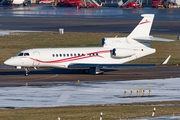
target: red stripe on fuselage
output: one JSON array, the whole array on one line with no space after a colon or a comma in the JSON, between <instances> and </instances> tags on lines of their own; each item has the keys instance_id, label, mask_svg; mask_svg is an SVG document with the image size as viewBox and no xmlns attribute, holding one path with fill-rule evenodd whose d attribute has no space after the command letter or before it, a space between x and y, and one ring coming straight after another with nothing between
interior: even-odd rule
<instances>
[{"instance_id":1,"label":"red stripe on fuselage","mask_svg":"<svg viewBox=\"0 0 180 120\"><path fill-rule=\"evenodd\" d=\"M104 50L102 51L95 52L89 53L85 54L87 55L81 56L83 55L79 56L76 56L68 58L61 59L57 60L49 61L44 61L33 58L28 57L28 58L29 58L35 61L43 63L55 63L68 62L78 60L89 58L94 57L99 57L103 58L103 57L99 55L99 53L106 53L111 51L109 50ZM27 58L27 57L23 57L23 58ZM97 54L98 52L98 55L95 54ZM91 55L94 54L96 55Z\"/></svg>"}]
</instances>

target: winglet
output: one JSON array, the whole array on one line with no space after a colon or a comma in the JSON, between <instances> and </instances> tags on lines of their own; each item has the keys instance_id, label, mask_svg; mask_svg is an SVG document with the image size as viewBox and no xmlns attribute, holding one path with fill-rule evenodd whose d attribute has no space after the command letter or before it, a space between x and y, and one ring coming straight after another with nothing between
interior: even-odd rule
<instances>
[{"instance_id":1,"label":"winglet","mask_svg":"<svg viewBox=\"0 0 180 120\"><path fill-rule=\"evenodd\" d=\"M161 64L162 65L163 65L167 64L171 56L170 54Z\"/></svg>"}]
</instances>

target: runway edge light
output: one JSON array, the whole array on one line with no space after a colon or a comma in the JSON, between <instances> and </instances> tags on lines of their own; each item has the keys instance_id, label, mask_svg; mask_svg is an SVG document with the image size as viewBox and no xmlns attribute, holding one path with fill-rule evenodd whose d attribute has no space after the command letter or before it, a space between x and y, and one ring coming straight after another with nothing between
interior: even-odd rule
<instances>
[{"instance_id":1,"label":"runway edge light","mask_svg":"<svg viewBox=\"0 0 180 120\"><path fill-rule=\"evenodd\" d=\"M153 110L152 117L154 117L156 109L155 107Z\"/></svg>"},{"instance_id":2,"label":"runway edge light","mask_svg":"<svg viewBox=\"0 0 180 120\"><path fill-rule=\"evenodd\" d=\"M100 120L102 120L102 117L103 113L101 111L100 116Z\"/></svg>"}]
</instances>

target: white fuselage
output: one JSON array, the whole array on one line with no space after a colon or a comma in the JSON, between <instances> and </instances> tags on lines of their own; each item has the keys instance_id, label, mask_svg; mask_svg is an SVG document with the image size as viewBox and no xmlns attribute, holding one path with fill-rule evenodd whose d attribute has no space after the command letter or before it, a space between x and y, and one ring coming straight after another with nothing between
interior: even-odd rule
<instances>
[{"instance_id":1,"label":"white fuselage","mask_svg":"<svg viewBox=\"0 0 180 120\"><path fill-rule=\"evenodd\" d=\"M126 44L127 47L122 47L116 48L119 56L112 55L112 50L113 52L114 47L99 47L69 48L48 48L30 49L22 51L16 56L13 57L4 62L6 63L5 64L13 66L22 67L53 67L68 68L68 65L73 64L79 63L84 64L120 64L139 58L155 52L155 49L149 48L150 47L145 47L137 48L130 45L129 46Z\"/></svg>"}]
</instances>

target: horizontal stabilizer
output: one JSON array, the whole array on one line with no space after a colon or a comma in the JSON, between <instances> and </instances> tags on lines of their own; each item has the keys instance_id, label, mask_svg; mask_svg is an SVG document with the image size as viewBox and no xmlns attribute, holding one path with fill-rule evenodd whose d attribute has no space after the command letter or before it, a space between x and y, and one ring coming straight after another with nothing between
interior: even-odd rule
<instances>
[{"instance_id":1,"label":"horizontal stabilizer","mask_svg":"<svg viewBox=\"0 0 180 120\"><path fill-rule=\"evenodd\" d=\"M159 41L166 42L170 42L174 41L174 40L162 38L150 36L148 37L140 37L134 38L132 39L139 41L140 40L141 41L146 40L149 41L147 40L152 41Z\"/></svg>"}]
</instances>

